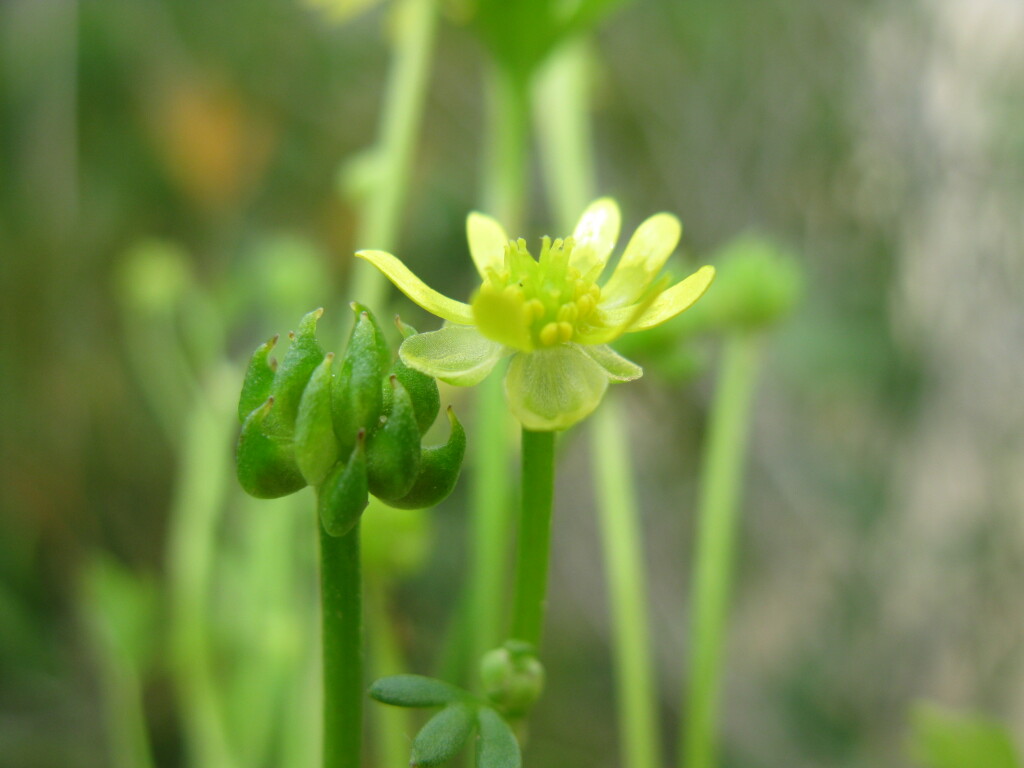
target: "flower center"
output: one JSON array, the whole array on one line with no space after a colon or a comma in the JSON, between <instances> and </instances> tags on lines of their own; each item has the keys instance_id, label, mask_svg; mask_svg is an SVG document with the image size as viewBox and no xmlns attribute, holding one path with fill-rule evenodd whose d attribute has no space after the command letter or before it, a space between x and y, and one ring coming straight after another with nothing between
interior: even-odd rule
<instances>
[{"instance_id":1,"label":"flower center","mask_svg":"<svg viewBox=\"0 0 1024 768\"><path fill-rule=\"evenodd\" d=\"M544 236L539 258L535 260L527 248L525 240L510 241L505 248L504 262L501 270L489 270L474 304L481 332L485 335L513 346L549 347L574 340L580 330L591 326L602 292L591 276L583 274L569 263L574 244L572 237L553 240Z\"/></svg>"}]
</instances>

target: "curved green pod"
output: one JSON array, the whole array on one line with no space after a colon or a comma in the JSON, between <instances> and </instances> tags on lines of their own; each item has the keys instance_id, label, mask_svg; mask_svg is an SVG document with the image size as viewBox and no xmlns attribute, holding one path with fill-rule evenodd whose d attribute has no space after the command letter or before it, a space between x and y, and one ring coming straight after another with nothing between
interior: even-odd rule
<instances>
[{"instance_id":1,"label":"curved green pod","mask_svg":"<svg viewBox=\"0 0 1024 768\"><path fill-rule=\"evenodd\" d=\"M277 367L276 361L268 357L280 337L276 335L256 349L251 357L245 374L239 399L238 410L239 423L243 423L248 415L265 402L270 395L271 386L274 379Z\"/></svg>"},{"instance_id":2,"label":"curved green pod","mask_svg":"<svg viewBox=\"0 0 1024 768\"><path fill-rule=\"evenodd\" d=\"M359 310L339 369L332 385L332 403L331 410L334 429L342 454L349 452L355 442L355 436L361 428L369 433L376 429L383 409L383 394L381 390L381 380L386 369L381 352L382 345L386 346L376 322L367 310ZM354 309L360 305L353 304Z\"/></svg>"},{"instance_id":3,"label":"curved green pod","mask_svg":"<svg viewBox=\"0 0 1024 768\"><path fill-rule=\"evenodd\" d=\"M298 491L307 484L295 462L291 441L267 434L265 430L267 419L277 406L275 398L269 397L262 406L252 411L243 424L236 448L236 468L238 480L245 491L256 498L277 498Z\"/></svg>"},{"instance_id":4,"label":"curved green pod","mask_svg":"<svg viewBox=\"0 0 1024 768\"><path fill-rule=\"evenodd\" d=\"M445 444L422 449L419 471L411 488L403 497L385 502L390 506L406 509L419 509L433 506L444 500L452 491L459 477L466 447L466 434L450 405L446 410L450 425L449 440Z\"/></svg>"},{"instance_id":5,"label":"curved green pod","mask_svg":"<svg viewBox=\"0 0 1024 768\"><path fill-rule=\"evenodd\" d=\"M309 484L317 487L340 456L332 425L331 410L331 385L333 377L334 353L328 353L313 373L301 397L295 424L294 449L296 464Z\"/></svg>"},{"instance_id":6,"label":"curved green pod","mask_svg":"<svg viewBox=\"0 0 1024 768\"><path fill-rule=\"evenodd\" d=\"M368 495L366 465L365 432L361 431L357 436L356 444L347 463L337 462L329 472L318 490L318 510L323 527L329 535L337 537L345 535L353 529L368 504Z\"/></svg>"},{"instance_id":7,"label":"curved green pod","mask_svg":"<svg viewBox=\"0 0 1024 768\"><path fill-rule=\"evenodd\" d=\"M292 437L295 429L295 421L302 394L313 372L326 356L315 336L317 322L324 312L321 308L306 314L300 322L297 331L289 335L291 342L277 370L269 392L275 399L275 407L266 425L266 432L281 437Z\"/></svg>"},{"instance_id":8,"label":"curved green pod","mask_svg":"<svg viewBox=\"0 0 1024 768\"><path fill-rule=\"evenodd\" d=\"M370 493L386 502L405 496L413 486L420 464L420 436L409 394L393 374L389 379L392 389L392 406L389 413L383 418L381 426L369 437L367 447L367 471Z\"/></svg>"}]
</instances>

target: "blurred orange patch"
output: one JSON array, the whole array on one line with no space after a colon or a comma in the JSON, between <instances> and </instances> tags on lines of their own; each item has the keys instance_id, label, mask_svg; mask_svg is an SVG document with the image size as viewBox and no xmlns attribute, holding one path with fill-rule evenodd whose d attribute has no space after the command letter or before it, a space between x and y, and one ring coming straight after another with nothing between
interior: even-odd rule
<instances>
[{"instance_id":1,"label":"blurred orange patch","mask_svg":"<svg viewBox=\"0 0 1024 768\"><path fill-rule=\"evenodd\" d=\"M226 89L195 81L179 81L157 93L149 115L150 123L159 153L171 177L185 195L202 208L216 212L237 204L243 193L263 175L274 140L271 128L252 114L237 96Z\"/></svg>"}]
</instances>

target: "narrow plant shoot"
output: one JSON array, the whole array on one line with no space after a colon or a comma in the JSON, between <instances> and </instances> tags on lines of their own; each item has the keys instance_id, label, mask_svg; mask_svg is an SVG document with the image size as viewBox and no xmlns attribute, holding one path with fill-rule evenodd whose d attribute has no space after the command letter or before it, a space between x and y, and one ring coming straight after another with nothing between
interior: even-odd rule
<instances>
[{"instance_id":1,"label":"narrow plant shoot","mask_svg":"<svg viewBox=\"0 0 1024 768\"><path fill-rule=\"evenodd\" d=\"M376 319L364 306L352 303L355 320L346 349L340 357L323 351L316 339L316 325L323 311L319 309L303 317L279 366L269 356L277 337L258 347L250 361L237 407L242 425L236 453L238 478L245 491L259 498L283 497L310 485L316 491L320 545L324 707L323 720L323 765L327 768L356 768L360 767L363 684L359 523L371 495L399 508L424 508L437 504L450 494L459 476L467 438L453 411L449 408L450 438L442 446L424 447L420 440L439 410L439 395L433 379L396 361ZM430 739L422 746L426 766L447 753ZM461 713L466 737L475 727L475 710ZM449 752L461 743L448 739Z\"/></svg>"}]
</instances>

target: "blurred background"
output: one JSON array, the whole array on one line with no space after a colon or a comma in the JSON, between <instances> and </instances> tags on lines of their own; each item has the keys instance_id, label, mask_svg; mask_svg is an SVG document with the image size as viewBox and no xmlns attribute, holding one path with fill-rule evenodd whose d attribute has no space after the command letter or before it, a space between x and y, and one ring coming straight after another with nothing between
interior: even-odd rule
<instances>
[{"instance_id":1,"label":"blurred background","mask_svg":"<svg viewBox=\"0 0 1024 768\"><path fill-rule=\"evenodd\" d=\"M1016 0L918 0L820 3L813 0L638 0L617 6L590 38L597 187L620 200L626 232L656 210L674 211L686 224L682 248L689 263L705 263L737 235L757 229L794 254L804 273L803 302L769 338L755 405L724 693L723 765L731 768L908 766L908 714L919 699L984 714L1024 740L1024 59L1024 5ZM113 766L110 712L135 711L146 725L156 766L187 765L182 736L202 714L183 704L168 655L188 653L188 636L170 653L160 639L192 599L223 607L213 633L223 649L239 641L257 661L271 652L298 669L315 654L313 529L309 498L270 507L241 499L230 473L203 481L203 471L230 464L239 369L256 344L324 305L326 333L342 328L353 249L376 245L357 241L359 177L377 130L388 60L389 10L379 6L345 21L293 0L8 0L0 6L0 620L0 766ZM546 659L550 682L531 731L532 766L617 766L607 609L583 427L563 441ZM714 372L714 347L696 342L687 377L654 374L623 390L640 495L664 720L676 723L685 657L696 473ZM397 251L431 284L454 296L470 289L463 217L478 205L484 114L481 45L452 7L442 19ZM435 541L394 571L393 609L412 669L429 673L465 564L465 483L425 521ZM238 697L266 703L269 724L312 710L286 678ZM526 216L530 238L550 231L555 217L535 177ZM193 569L215 575L213 598L188 590ZM280 579L252 580L253 566L277 555ZM403 300L394 303L421 330L436 323ZM472 392L444 392L467 414ZM206 531L208 548L196 551L191 525Z\"/></svg>"}]
</instances>

